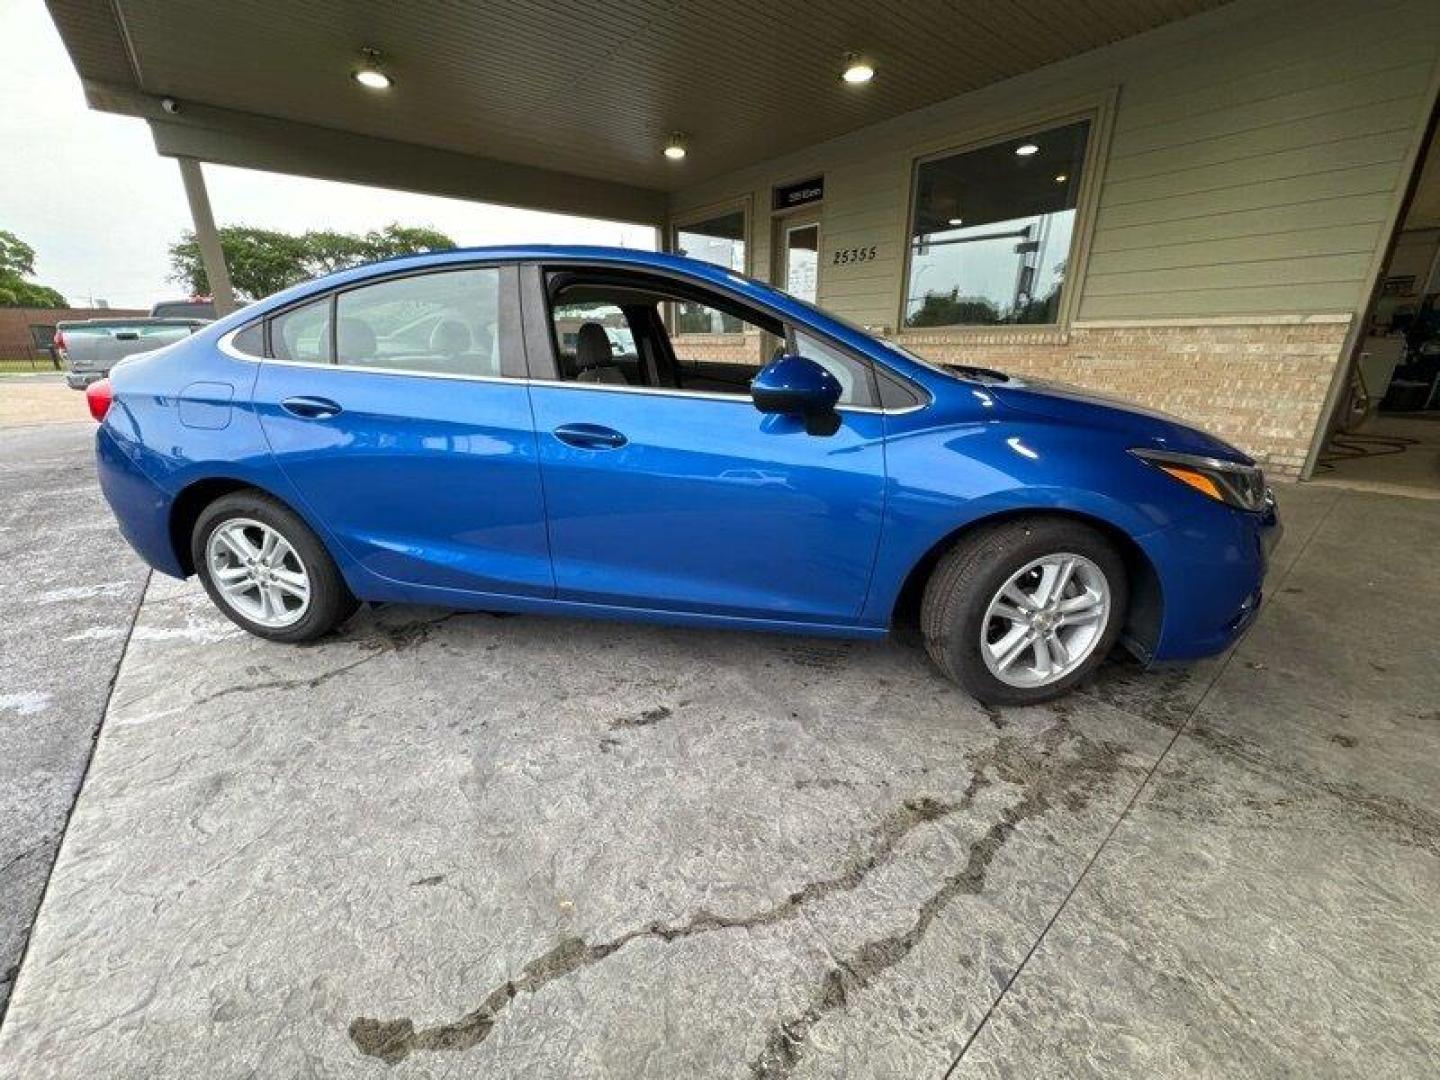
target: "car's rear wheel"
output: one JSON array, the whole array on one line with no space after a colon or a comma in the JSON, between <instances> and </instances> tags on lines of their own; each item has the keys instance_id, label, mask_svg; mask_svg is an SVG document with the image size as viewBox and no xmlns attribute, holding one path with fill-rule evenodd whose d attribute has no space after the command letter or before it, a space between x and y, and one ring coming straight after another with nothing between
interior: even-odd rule
<instances>
[{"instance_id":1,"label":"car's rear wheel","mask_svg":"<svg viewBox=\"0 0 1440 1080\"><path fill-rule=\"evenodd\" d=\"M305 642L321 637L349 617L358 606L328 552L313 531L289 508L262 493L249 491L232 493L216 500L199 515L191 540L193 564L214 604L231 620L254 635L281 642Z\"/></svg>"},{"instance_id":2,"label":"car's rear wheel","mask_svg":"<svg viewBox=\"0 0 1440 1080\"><path fill-rule=\"evenodd\" d=\"M1129 594L1123 560L1105 535L1079 521L1064 518L1038 517L1006 521L965 536L938 562L927 584L921 607L921 628L927 651L942 671L984 704L1023 705L1049 700L1066 693L1093 671L1113 648L1123 624Z\"/></svg>"}]
</instances>

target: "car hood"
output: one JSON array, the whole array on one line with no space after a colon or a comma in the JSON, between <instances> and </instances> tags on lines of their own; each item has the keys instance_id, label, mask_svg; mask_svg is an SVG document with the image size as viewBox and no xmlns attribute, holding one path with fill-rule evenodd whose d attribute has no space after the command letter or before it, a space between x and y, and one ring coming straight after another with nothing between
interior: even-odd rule
<instances>
[{"instance_id":1,"label":"car hood","mask_svg":"<svg viewBox=\"0 0 1440 1080\"><path fill-rule=\"evenodd\" d=\"M1013 379L987 387L1006 408L1079 426L1093 426L1119 432L1133 439L1135 445L1214 457L1251 465L1253 460L1234 446L1215 436L1166 413L1148 408L1120 398L1061 383L1030 379L1022 381Z\"/></svg>"}]
</instances>

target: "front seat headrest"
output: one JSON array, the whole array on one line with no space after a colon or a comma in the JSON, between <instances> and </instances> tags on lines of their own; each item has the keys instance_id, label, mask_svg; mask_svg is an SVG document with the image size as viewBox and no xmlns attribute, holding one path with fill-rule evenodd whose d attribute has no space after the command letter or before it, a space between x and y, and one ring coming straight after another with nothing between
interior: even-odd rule
<instances>
[{"instance_id":1,"label":"front seat headrest","mask_svg":"<svg viewBox=\"0 0 1440 1080\"><path fill-rule=\"evenodd\" d=\"M471 334L467 326L458 320L446 318L439 321L432 331L429 344L433 353L452 357L461 355L470 350L472 341Z\"/></svg>"},{"instance_id":2,"label":"front seat headrest","mask_svg":"<svg viewBox=\"0 0 1440 1080\"><path fill-rule=\"evenodd\" d=\"M376 335L368 323L358 317L339 320L337 338L338 359L343 362L356 362L370 359L375 356L378 346Z\"/></svg>"},{"instance_id":3,"label":"front seat headrest","mask_svg":"<svg viewBox=\"0 0 1440 1080\"><path fill-rule=\"evenodd\" d=\"M613 365L614 356L609 337L601 324L591 321L581 325L577 333L575 355L577 370L582 371L595 368Z\"/></svg>"}]
</instances>

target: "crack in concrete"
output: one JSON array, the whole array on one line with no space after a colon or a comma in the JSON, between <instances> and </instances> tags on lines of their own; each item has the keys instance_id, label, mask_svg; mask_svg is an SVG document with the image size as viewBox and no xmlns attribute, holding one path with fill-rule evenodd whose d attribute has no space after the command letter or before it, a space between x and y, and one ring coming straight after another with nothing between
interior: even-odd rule
<instances>
[{"instance_id":1,"label":"crack in concrete","mask_svg":"<svg viewBox=\"0 0 1440 1080\"><path fill-rule=\"evenodd\" d=\"M1040 753L1032 757L1018 740L1003 736L991 750L970 756L978 776L989 767L1004 781L1022 786L1025 794L1003 810L999 819L969 846L965 864L944 878L939 888L922 903L912 923L902 931L869 941L825 971L806 1009L773 1025L759 1055L751 1062L749 1072L753 1080L781 1080L790 1076L801 1060L810 1031L831 1012L846 1007L851 997L869 987L878 977L910 956L938 916L959 896L981 894L995 858L1021 824L1059 805L1074 812L1084 808L1094 790L1106 783L1121 769L1123 748L1073 734L1076 756L1057 763L1054 756L1070 733L1064 718L1042 735Z\"/></svg>"},{"instance_id":2,"label":"crack in concrete","mask_svg":"<svg viewBox=\"0 0 1440 1080\"><path fill-rule=\"evenodd\" d=\"M673 714L672 709L665 705L661 705L643 711L638 715L621 717L614 720L609 724L612 729L649 726L669 717Z\"/></svg>"},{"instance_id":3,"label":"crack in concrete","mask_svg":"<svg viewBox=\"0 0 1440 1080\"><path fill-rule=\"evenodd\" d=\"M369 636L342 640L350 642L368 650L368 654L348 663L308 676L299 676L226 687L194 699L192 704L198 706L232 695L270 690L282 690L315 689L327 682L387 654L403 652L427 641L437 627L466 613L452 612L432 620L395 626L384 626L377 624L367 628Z\"/></svg>"},{"instance_id":4,"label":"crack in concrete","mask_svg":"<svg viewBox=\"0 0 1440 1080\"><path fill-rule=\"evenodd\" d=\"M732 916L701 910L683 923L668 924L658 921L597 944L589 944L579 937L568 938L524 967L520 975L493 988L476 1009L454 1021L417 1029L410 1018L387 1020L359 1016L349 1026L349 1036L362 1053L394 1065L418 1050L467 1050L481 1043L490 1033L504 1009L519 993L533 993L553 981L605 959L636 940L648 938L667 943L721 930L748 929L776 924L799 916L806 907L829 896L857 889L868 876L893 860L902 841L917 828L967 808L989 780L977 770L959 801L943 801L928 797L908 800L892 811L874 828L869 849L834 876L806 883L777 904L749 914Z\"/></svg>"},{"instance_id":5,"label":"crack in concrete","mask_svg":"<svg viewBox=\"0 0 1440 1080\"><path fill-rule=\"evenodd\" d=\"M983 889L991 863L1021 823L1059 806L1074 812L1086 806L1093 791L1110 780L1122 767L1123 748L1072 733L1064 716L1039 738L1039 749L1014 736L1003 736L991 747L968 756L974 770L966 790L954 802L925 797L904 801L872 830L870 847L836 875L806 883L776 905L746 915L728 916L701 910L681 924L656 922L593 945L578 937L567 938L523 967L519 975L494 987L474 1010L455 1020L418 1029L410 1018L382 1019L359 1016L348 1025L350 1038L361 1053L394 1066L418 1051L465 1051L486 1040L508 1006L520 993L534 993L554 981L602 961L641 938L668 943L716 931L770 926L796 917L819 900L858 889L872 873L893 861L903 840L917 828L969 808L992 776L1025 791L969 849L965 864L945 878L904 931L871 941L827 971L808 1008L772 1027L761 1054L750 1066L751 1075L769 1080L787 1076L799 1060L810 1028L911 953L941 912L959 895L976 895ZM1073 743L1074 755L1061 758L1060 750Z\"/></svg>"},{"instance_id":6,"label":"crack in concrete","mask_svg":"<svg viewBox=\"0 0 1440 1080\"><path fill-rule=\"evenodd\" d=\"M382 653L376 652L335 668L326 670L311 676L284 678L222 688L209 694L193 699L192 705L200 706L232 695L270 690L283 690L314 689L339 676L355 669L377 658Z\"/></svg>"}]
</instances>

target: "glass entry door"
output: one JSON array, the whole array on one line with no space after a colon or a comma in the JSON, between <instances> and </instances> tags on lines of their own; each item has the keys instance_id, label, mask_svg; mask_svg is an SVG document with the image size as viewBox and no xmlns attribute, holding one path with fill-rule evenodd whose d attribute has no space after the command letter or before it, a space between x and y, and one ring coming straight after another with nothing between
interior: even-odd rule
<instances>
[{"instance_id":1,"label":"glass entry door","mask_svg":"<svg viewBox=\"0 0 1440 1080\"><path fill-rule=\"evenodd\" d=\"M802 220L795 217L786 217L777 223L778 240L777 253L777 282L780 288L794 296L812 303L818 302L818 281L820 261L820 226L817 218Z\"/></svg>"}]
</instances>

